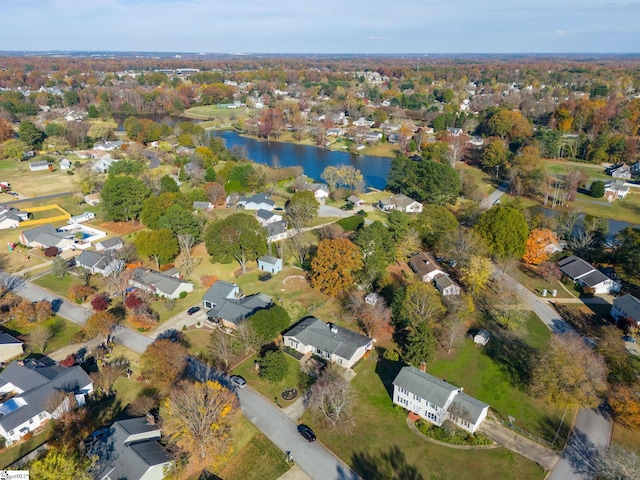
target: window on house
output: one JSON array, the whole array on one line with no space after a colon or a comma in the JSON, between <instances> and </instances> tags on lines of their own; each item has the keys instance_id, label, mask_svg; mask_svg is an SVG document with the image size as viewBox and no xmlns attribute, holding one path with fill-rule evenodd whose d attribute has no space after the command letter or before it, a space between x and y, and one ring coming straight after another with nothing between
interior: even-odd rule
<instances>
[{"instance_id":1,"label":"window on house","mask_svg":"<svg viewBox=\"0 0 640 480\"><path fill-rule=\"evenodd\" d=\"M34 422L33 418L32 417L29 421L29 424L33 424Z\"/></svg>"},{"instance_id":2,"label":"window on house","mask_svg":"<svg viewBox=\"0 0 640 480\"><path fill-rule=\"evenodd\" d=\"M414 395L414 400L418 401L416 402L421 402L422 398L419 396L415 394Z\"/></svg>"},{"instance_id":3,"label":"window on house","mask_svg":"<svg viewBox=\"0 0 640 480\"><path fill-rule=\"evenodd\" d=\"M338 364L342 365L343 361L342 363L342 358L338 357L337 361L338 363Z\"/></svg>"},{"instance_id":4,"label":"window on house","mask_svg":"<svg viewBox=\"0 0 640 480\"><path fill-rule=\"evenodd\" d=\"M409 395L409 392L405 389L401 387L399 387L399 391L403 394L405 395Z\"/></svg>"},{"instance_id":5,"label":"window on house","mask_svg":"<svg viewBox=\"0 0 640 480\"><path fill-rule=\"evenodd\" d=\"M12 430L9 432L8 433L9 436L13 436L14 434L14 430Z\"/></svg>"}]
</instances>

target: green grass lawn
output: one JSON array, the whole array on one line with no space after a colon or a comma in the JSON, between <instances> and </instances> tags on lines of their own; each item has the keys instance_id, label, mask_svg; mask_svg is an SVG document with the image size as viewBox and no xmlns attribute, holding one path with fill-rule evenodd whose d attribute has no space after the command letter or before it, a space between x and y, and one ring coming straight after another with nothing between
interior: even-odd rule
<instances>
[{"instance_id":1,"label":"green grass lawn","mask_svg":"<svg viewBox=\"0 0 640 480\"><path fill-rule=\"evenodd\" d=\"M34 280L33 283L49 290L55 294L66 298L69 292L69 288L73 285L80 285L83 281L78 277L71 274L67 274L61 278L51 273Z\"/></svg>"},{"instance_id":2,"label":"green grass lawn","mask_svg":"<svg viewBox=\"0 0 640 480\"><path fill-rule=\"evenodd\" d=\"M245 417L241 417L232 430L232 440L233 450L232 455L217 474L226 480L275 480L284 474L290 467L284 459L285 454L261 433Z\"/></svg>"},{"instance_id":3,"label":"green grass lawn","mask_svg":"<svg viewBox=\"0 0 640 480\"><path fill-rule=\"evenodd\" d=\"M51 423L49 422L42 432L41 432L24 442L7 449L0 450L0 468L4 469L22 457L47 441L51 433Z\"/></svg>"},{"instance_id":4,"label":"green grass lawn","mask_svg":"<svg viewBox=\"0 0 640 480\"><path fill-rule=\"evenodd\" d=\"M302 420L312 427L321 441L365 479L390 478L410 478L399 472L412 472L411 478L441 480L473 478L490 479L543 479L545 474L539 466L508 450L501 448L489 450L457 450L432 444L410 431L405 420L408 412L393 405L388 389L401 364L383 361L376 362L376 355L372 355L355 368L357 375L352 382L357 398L357 406L354 411L356 426L348 432L332 430L316 420L307 412Z\"/></svg>"},{"instance_id":5,"label":"green grass lawn","mask_svg":"<svg viewBox=\"0 0 640 480\"><path fill-rule=\"evenodd\" d=\"M578 193L572 207L580 209L583 213L594 216L636 224L640 222L640 193L631 189L629 195L624 199L614 201L610 203L603 199L595 199L582 193Z\"/></svg>"},{"instance_id":6,"label":"green grass lawn","mask_svg":"<svg viewBox=\"0 0 640 480\"><path fill-rule=\"evenodd\" d=\"M536 276L532 273L530 274L518 265L509 272L512 277L519 282L524 285L530 290L540 295L545 288L548 292L547 295L551 297L551 293L554 288L557 292L557 297L562 298L571 298L571 295L564 289L559 280L552 280L548 282L541 277ZM577 292L574 292L574 296L578 296ZM566 286L571 290L570 286Z\"/></svg>"},{"instance_id":7,"label":"green grass lawn","mask_svg":"<svg viewBox=\"0 0 640 480\"><path fill-rule=\"evenodd\" d=\"M231 373L243 376L251 387L260 393L268 399L272 401L277 397L279 405L286 406L290 403L282 399L280 395L284 388L298 387L299 362L289 355L285 355L289 366L287 374L283 380L277 383L273 384L261 378L254 369L254 361L258 355L253 355L239 365L232 369Z\"/></svg>"}]
</instances>

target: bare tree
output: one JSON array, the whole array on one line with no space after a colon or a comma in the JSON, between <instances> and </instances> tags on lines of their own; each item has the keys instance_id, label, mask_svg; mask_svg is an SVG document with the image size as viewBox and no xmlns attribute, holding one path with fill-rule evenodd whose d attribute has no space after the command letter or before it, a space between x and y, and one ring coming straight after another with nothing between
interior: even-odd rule
<instances>
[{"instance_id":1,"label":"bare tree","mask_svg":"<svg viewBox=\"0 0 640 480\"><path fill-rule=\"evenodd\" d=\"M356 319L359 326L367 336L374 338L376 334L383 326L388 325L391 317L391 311L387 306L385 301L382 297L378 296L375 304L370 304L365 302L362 295L357 292L350 292L345 300L345 307Z\"/></svg>"},{"instance_id":2,"label":"bare tree","mask_svg":"<svg viewBox=\"0 0 640 480\"><path fill-rule=\"evenodd\" d=\"M187 276L191 274L196 265L196 263L191 251L195 243L195 238L190 233L177 235L177 238L180 249L180 255L176 261L180 266L180 270Z\"/></svg>"},{"instance_id":3,"label":"bare tree","mask_svg":"<svg viewBox=\"0 0 640 480\"><path fill-rule=\"evenodd\" d=\"M640 478L640 458L635 452L627 450L617 445L613 444L607 449L606 453L602 453L591 459L594 463L593 467L598 479L605 480L631 480Z\"/></svg>"},{"instance_id":4,"label":"bare tree","mask_svg":"<svg viewBox=\"0 0 640 480\"><path fill-rule=\"evenodd\" d=\"M111 292L115 295L120 296L123 300L126 296L126 292L130 285L130 281L133 277L133 271L125 269L121 271L113 273L106 278L106 283Z\"/></svg>"},{"instance_id":5,"label":"bare tree","mask_svg":"<svg viewBox=\"0 0 640 480\"><path fill-rule=\"evenodd\" d=\"M130 364L128 359L122 355L114 359L109 363L100 368L98 372L92 374L92 378L94 381L96 386L100 388L105 392L109 392L111 391L116 380L126 372Z\"/></svg>"},{"instance_id":6,"label":"bare tree","mask_svg":"<svg viewBox=\"0 0 640 480\"><path fill-rule=\"evenodd\" d=\"M449 355L456 344L464 335L465 327L463 320L457 314L449 314L444 318L437 331L437 337L440 343Z\"/></svg>"},{"instance_id":7,"label":"bare tree","mask_svg":"<svg viewBox=\"0 0 640 480\"><path fill-rule=\"evenodd\" d=\"M139 396L129 405L127 409L129 413L135 416L140 416L145 415L153 409L155 408L158 402L154 396L148 395L144 394L137 395Z\"/></svg>"},{"instance_id":8,"label":"bare tree","mask_svg":"<svg viewBox=\"0 0 640 480\"><path fill-rule=\"evenodd\" d=\"M253 348L254 350L258 347L263 343L252 324L248 321L244 321L239 323L236 330L236 335L245 351L245 353L249 353Z\"/></svg>"},{"instance_id":9,"label":"bare tree","mask_svg":"<svg viewBox=\"0 0 640 480\"><path fill-rule=\"evenodd\" d=\"M226 371L228 367L228 363L230 358L233 353L233 340L231 336L220 330L217 330L211 333L209 344L209 351L215 363L221 370Z\"/></svg>"},{"instance_id":10,"label":"bare tree","mask_svg":"<svg viewBox=\"0 0 640 480\"><path fill-rule=\"evenodd\" d=\"M453 137L449 145L446 156L446 159L450 166L455 169L457 165L461 162L464 156L467 149L467 145L465 141L461 138Z\"/></svg>"},{"instance_id":11,"label":"bare tree","mask_svg":"<svg viewBox=\"0 0 640 480\"><path fill-rule=\"evenodd\" d=\"M346 236L343 228L337 224L333 223L324 226L320 229L316 231L320 240L328 239L343 238Z\"/></svg>"},{"instance_id":12,"label":"bare tree","mask_svg":"<svg viewBox=\"0 0 640 480\"><path fill-rule=\"evenodd\" d=\"M311 389L310 405L313 410L319 413L334 427L338 426L348 428L354 425L355 421L352 415L352 410L355 396L348 381L344 377L343 372L338 371L339 366L326 369Z\"/></svg>"},{"instance_id":13,"label":"bare tree","mask_svg":"<svg viewBox=\"0 0 640 480\"><path fill-rule=\"evenodd\" d=\"M45 353L44 352L47 346L55 336L53 331L48 327L44 325L39 325L29 334L27 343L32 351L34 347L41 353Z\"/></svg>"}]
</instances>

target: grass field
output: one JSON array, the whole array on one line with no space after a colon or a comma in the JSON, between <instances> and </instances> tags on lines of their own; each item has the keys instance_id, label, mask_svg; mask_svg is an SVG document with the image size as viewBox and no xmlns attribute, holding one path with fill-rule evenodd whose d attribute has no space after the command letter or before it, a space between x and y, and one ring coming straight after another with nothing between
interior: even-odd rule
<instances>
[{"instance_id":1,"label":"grass field","mask_svg":"<svg viewBox=\"0 0 640 480\"><path fill-rule=\"evenodd\" d=\"M12 190L17 192L26 197L34 197L59 193L80 191L74 181L75 177L67 174L64 170L55 170L52 172L47 170L31 172L29 168L29 162L24 162L14 162L2 169L2 180L10 183ZM10 198L5 194L0 194L4 197ZM39 160L36 156L32 161Z\"/></svg>"},{"instance_id":2,"label":"grass field","mask_svg":"<svg viewBox=\"0 0 640 480\"><path fill-rule=\"evenodd\" d=\"M55 336L46 348L44 352L36 352L39 353L48 353L53 352L71 343L76 333L82 330L80 326L62 318L55 316L41 323L37 323L26 326L18 326L12 320L3 325L5 331L13 336L22 335L27 335L39 325L43 325L49 328L55 332Z\"/></svg>"},{"instance_id":3,"label":"grass field","mask_svg":"<svg viewBox=\"0 0 640 480\"><path fill-rule=\"evenodd\" d=\"M357 376L351 381L359 401L355 413L356 427L348 432L330 429L318 422L308 413L301 419L312 427L320 440L365 479L387 478L409 478L399 472L412 472L411 478L445 480L456 478L543 479L546 475L539 466L514 453L502 448L491 450L457 450L432 444L411 432L406 424L406 411L392 404L389 387L401 365L393 362L377 361L376 355L372 355L355 368Z\"/></svg>"},{"instance_id":4,"label":"grass field","mask_svg":"<svg viewBox=\"0 0 640 480\"><path fill-rule=\"evenodd\" d=\"M546 295L551 296L551 292L556 289L558 298L572 298L571 294L567 292L559 280L552 280L548 282L541 277L537 276L532 273L530 274L525 270L521 269L519 264L517 267L512 269L509 273L512 277L532 291L540 295L545 288L548 293ZM573 296L578 297L578 294L574 289ZM567 286L568 290L573 290L573 287Z\"/></svg>"},{"instance_id":5,"label":"grass field","mask_svg":"<svg viewBox=\"0 0 640 480\"><path fill-rule=\"evenodd\" d=\"M51 423L48 423L42 432L38 433L28 440L11 448L0 451L0 468L3 469L10 465L48 440L51 433Z\"/></svg>"},{"instance_id":6,"label":"grass field","mask_svg":"<svg viewBox=\"0 0 640 480\"><path fill-rule=\"evenodd\" d=\"M640 432L629 429L622 426L618 423L614 422L612 439L612 443L620 446L639 455L640 455Z\"/></svg>"},{"instance_id":7,"label":"grass field","mask_svg":"<svg viewBox=\"0 0 640 480\"><path fill-rule=\"evenodd\" d=\"M72 274L68 274L61 278L51 273L34 280L33 283L47 289L60 296L67 297L69 289L72 285L80 285L83 281L78 277ZM95 275L92 279L96 279Z\"/></svg>"}]
</instances>

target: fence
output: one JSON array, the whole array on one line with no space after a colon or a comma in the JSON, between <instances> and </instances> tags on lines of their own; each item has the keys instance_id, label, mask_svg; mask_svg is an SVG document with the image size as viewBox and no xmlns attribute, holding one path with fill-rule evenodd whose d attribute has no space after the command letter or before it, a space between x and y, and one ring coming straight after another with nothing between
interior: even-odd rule
<instances>
[{"instance_id":1,"label":"fence","mask_svg":"<svg viewBox=\"0 0 640 480\"><path fill-rule=\"evenodd\" d=\"M24 208L24 210L30 213L39 212L50 210L57 210L61 212L61 215L54 216L37 220L29 220L20 222L20 227L34 226L57 222L67 220L71 218L71 214L58 205L56 204L52 204L43 206L35 207Z\"/></svg>"}]
</instances>

